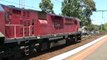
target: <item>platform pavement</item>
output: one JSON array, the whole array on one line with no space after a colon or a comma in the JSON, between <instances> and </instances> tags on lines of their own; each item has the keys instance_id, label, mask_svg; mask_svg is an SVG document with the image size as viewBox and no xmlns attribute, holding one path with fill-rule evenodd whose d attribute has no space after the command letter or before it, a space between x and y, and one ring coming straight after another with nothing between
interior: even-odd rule
<instances>
[{"instance_id":1,"label":"platform pavement","mask_svg":"<svg viewBox=\"0 0 107 60\"><path fill-rule=\"evenodd\" d=\"M107 60L107 35L106 37L102 39L98 42L84 50L78 53L73 56L71 56L63 60Z\"/></svg>"},{"instance_id":2,"label":"platform pavement","mask_svg":"<svg viewBox=\"0 0 107 60\"><path fill-rule=\"evenodd\" d=\"M91 54L82 60L107 60L107 42L106 42L96 50Z\"/></svg>"},{"instance_id":3,"label":"platform pavement","mask_svg":"<svg viewBox=\"0 0 107 60\"><path fill-rule=\"evenodd\" d=\"M96 60L105 60L105 59L107 60L106 58L103 57L107 57L107 47L106 47L107 45L104 44L107 44L107 35L103 36L89 43L77 48L67 52L65 52L65 53L58 55L47 60L92 60L92 59L95 60L96 57ZM103 51L104 53L101 52L101 53L100 53L98 55L97 50ZM105 47L102 48L100 46L103 46L104 45ZM99 58L99 55L102 56L101 58ZM94 54L94 52L97 53L97 54ZM97 55L95 57L93 55ZM105 54L104 56L103 54ZM104 48L104 49L103 48ZM100 49L101 49L101 50ZM103 50L102 50L103 49ZM104 51L103 50L104 50ZM99 51L98 52L99 52ZM93 54L92 53L93 53ZM101 55L102 54L102 55ZM92 56L92 57L91 56ZM101 58L102 58L102 59ZM104 58L104 59L103 59Z\"/></svg>"}]
</instances>

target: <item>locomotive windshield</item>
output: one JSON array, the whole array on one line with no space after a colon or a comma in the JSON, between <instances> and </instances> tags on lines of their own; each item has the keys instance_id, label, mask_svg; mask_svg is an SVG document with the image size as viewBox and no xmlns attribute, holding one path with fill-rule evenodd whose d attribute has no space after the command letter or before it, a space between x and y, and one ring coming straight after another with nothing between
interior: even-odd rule
<instances>
[{"instance_id":1,"label":"locomotive windshield","mask_svg":"<svg viewBox=\"0 0 107 60\"><path fill-rule=\"evenodd\" d=\"M0 4L0 11L4 11L4 10Z\"/></svg>"}]
</instances>

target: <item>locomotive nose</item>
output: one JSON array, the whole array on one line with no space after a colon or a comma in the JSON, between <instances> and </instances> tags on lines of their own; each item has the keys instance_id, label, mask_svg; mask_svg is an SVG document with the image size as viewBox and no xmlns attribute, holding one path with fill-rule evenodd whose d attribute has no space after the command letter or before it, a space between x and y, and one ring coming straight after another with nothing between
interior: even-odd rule
<instances>
[{"instance_id":1,"label":"locomotive nose","mask_svg":"<svg viewBox=\"0 0 107 60\"><path fill-rule=\"evenodd\" d=\"M4 10L2 5L0 3L0 46L5 43L4 42L5 37L3 33L4 33L4 20L5 22L4 14Z\"/></svg>"},{"instance_id":2,"label":"locomotive nose","mask_svg":"<svg viewBox=\"0 0 107 60\"><path fill-rule=\"evenodd\" d=\"M4 44L4 41L5 37L0 31L0 46Z\"/></svg>"}]
</instances>

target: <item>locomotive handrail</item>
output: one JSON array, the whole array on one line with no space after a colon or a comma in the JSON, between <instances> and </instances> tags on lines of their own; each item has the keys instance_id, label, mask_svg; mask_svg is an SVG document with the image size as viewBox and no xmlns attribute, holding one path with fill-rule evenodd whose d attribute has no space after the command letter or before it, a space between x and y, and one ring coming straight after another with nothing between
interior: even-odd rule
<instances>
[{"instance_id":1,"label":"locomotive handrail","mask_svg":"<svg viewBox=\"0 0 107 60\"><path fill-rule=\"evenodd\" d=\"M18 26L22 26L23 28L23 38L25 36L24 31L25 31L24 26L25 25L15 24L6 24L6 26L13 26L14 30L14 38L16 38L16 27Z\"/></svg>"},{"instance_id":2,"label":"locomotive handrail","mask_svg":"<svg viewBox=\"0 0 107 60\"><path fill-rule=\"evenodd\" d=\"M14 38L16 38L16 27L18 26L22 26L24 25L14 24L6 24L6 26L13 26L14 32ZM24 26L23 29L24 31ZM24 37L24 32L23 35Z\"/></svg>"},{"instance_id":3,"label":"locomotive handrail","mask_svg":"<svg viewBox=\"0 0 107 60\"><path fill-rule=\"evenodd\" d=\"M13 26L14 32L14 38L18 37L16 35L16 27L18 26L23 27L23 37L25 37L25 32L24 34L25 30L24 28L26 27L26 26L18 24L7 24L4 26ZM30 33L31 29L30 30L31 26L28 26L29 30L29 35L30 37Z\"/></svg>"},{"instance_id":4,"label":"locomotive handrail","mask_svg":"<svg viewBox=\"0 0 107 60\"><path fill-rule=\"evenodd\" d=\"M6 26L23 26L25 25L15 24L6 24Z\"/></svg>"}]
</instances>

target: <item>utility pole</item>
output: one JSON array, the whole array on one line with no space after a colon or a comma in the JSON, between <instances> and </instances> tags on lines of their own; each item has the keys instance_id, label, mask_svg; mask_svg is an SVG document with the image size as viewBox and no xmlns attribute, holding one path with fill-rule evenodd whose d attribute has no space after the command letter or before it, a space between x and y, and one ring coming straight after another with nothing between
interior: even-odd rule
<instances>
[{"instance_id":1,"label":"utility pole","mask_svg":"<svg viewBox=\"0 0 107 60\"><path fill-rule=\"evenodd\" d=\"M107 12L107 10L98 10L95 12L102 12L102 19L104 19L104 12ZM104 21L105 23L105 20Z\"/></svg>"},{"instance_id":2,"label":"utility pole","mask_svg":"<svg viewBox=\"0 0 107 60\"><path fill-rule=\"evenodd\" d=\"M95 12L102 12L102 17L102 21L104 19L104 21L102 23L101 29L104 28L105 29L103 24L104 24L105 21L104 16L103 12L104 13L105 12L107 12L107 10L98 10Z\"/></svg>"}]
</instances>

